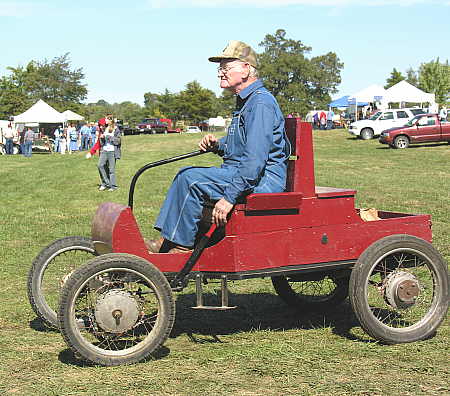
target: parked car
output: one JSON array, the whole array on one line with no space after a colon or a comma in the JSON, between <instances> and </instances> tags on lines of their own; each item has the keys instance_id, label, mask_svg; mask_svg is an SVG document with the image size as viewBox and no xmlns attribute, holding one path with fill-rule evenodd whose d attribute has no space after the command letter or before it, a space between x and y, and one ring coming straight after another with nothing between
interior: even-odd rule
<instances>
[{"instance_id":1,"label":"parked car","mask_svg":"<svg viewBox=\"0 0 450 396\"><path fill-rule=\"evenodd\" d=\"M121 131L123 135L132 135L137 134L140 132L135 128L131 127L128 123L124 123L124 121L120 119L116 119L116 124Z\"/></svg>"},{"instance_id":2,"label":"parked car","mask_svg":"<svg viewBox=\"0 0 450 396\"><path fill-rule=\"evenodd\" d=\"M402 109L391 109L377 112L368 119L360 120L351 123L349 127L349 133L362 139L367 140L380 135L382 131L394 127L399 127L404 125L418 114L423 114L427 112L419 108L404 108Z\"/></svg>"},{"instance_id":3,"label":"parked car","mask_svg":"<svg viewBox=\"0 0 450 396\"><path fill-rule=\"evenodd\" d=\"M142 122L137 125L137 130L138 128L139 132L145 133L149 133L153 134L158 133L164 133L166 134L168 130L168 126L167 123L163 122L160 120L156 118L145 118Z\"/></svg>"},{"instance_id":4,"label":"parked car","mask_svg":"<svg viewBox=\"0 0 450 396\"><path fill-rule=\"evenodd\" d=\"M445 121L441 122L437 114L423 114L415 117L402 127L388 129L382 132L379 139L380 143L385 144L398 149L407 148L410 144L430 142L441 142L446 141L450 144L450 122Z\"/></svg>"},{"instance_id":5,"label":"parked car","mask_svg":"<svg viewBox=\"0 0 450 396\"><path fill-rule=\"evenodd\" d=\"M186 131L186 133L200 133L201 131L201 129L197 126L187 126Z\"/></svg>"}]
</instances>

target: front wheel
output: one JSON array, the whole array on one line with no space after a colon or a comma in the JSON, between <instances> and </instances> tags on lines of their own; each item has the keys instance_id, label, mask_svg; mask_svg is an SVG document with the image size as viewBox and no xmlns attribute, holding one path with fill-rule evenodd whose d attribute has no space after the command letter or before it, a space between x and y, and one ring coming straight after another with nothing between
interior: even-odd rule
<instances>
[{"instance_id":1,"label":"front wheel","mask_svg":"<svg viewBox=\"0 0 450 396\"><path fill-rule=\"evenodd\" d=\"M408 137L404 136L399 136L395 138L394 143L394 147L397 149L404 149L408 148L410 142L409 141Z\"/></svg>"},{"instance_id":2,"label":"front wheel","mask_svg":"<svg viewBox=\"0 0 450 396\"><path fill-rule=\"evenodd\" d=\"M38 317L48 326L52 328L57 328L57 316L56 312L58 305L60 291L69 274L96 255L95 251L89 238L78 236L70 236L55 241L43 249L33 261L32 266L29 272L27 283L28 298L32 308Z\"/></svg>"},{"instance_id":3,"label":"front wheel","mask_svg":"<svg viewBox=\"0 0 450 396\"><path fill-rule=\"evenodd\" d=\"M272 282L275 290L282 300L288 305L297 308L325 309L341 303L347 298L348 294L349 276L345 274L312 273L312 274L284 276L272 277Z\"/></svg>"},{"instance_id":4,"label":"front wheel","mask_svg":"<svg viewBox=\"0 0 450 396\"><path fill-rule=\"evenodd\" d=\"M368 247L358 259L351 274L350 283L350 301L361 326L369 335L382 342L389 344L412 342L425 339L431 336L445 318L448 307L448 276L447 265L437 250L429 243L419 238L408 235L393 235L381 239Z\"/></svg>"},{"instance_id":5,"label":"front wheel","mask_svg":"<svg viewBox=\"0 0 450 396\"><path fill-rule=\"evenodd\" d=\"M139 257L127 254L113 253L96 257L73 273L61 291L60 306L58 313L58 323L64 340L72 350L86 360L95 364L110 366L135 363L145 360L166 341L173 326L175 315L175 305L170 285L165 277L157 268L147 261Z\"/></svg>"},{"instance_id":6,"label":"front wheel","mask_svg":"<svg viewBox=\"0 0 450 396\"><path fill-rule=\"evenodd\" d=\"M363 130L362 128L360 135L361 139L365 140L369 140L372 139L374 135L374 131L370 128L364 128Z\"/></svg>"}]
</instances>

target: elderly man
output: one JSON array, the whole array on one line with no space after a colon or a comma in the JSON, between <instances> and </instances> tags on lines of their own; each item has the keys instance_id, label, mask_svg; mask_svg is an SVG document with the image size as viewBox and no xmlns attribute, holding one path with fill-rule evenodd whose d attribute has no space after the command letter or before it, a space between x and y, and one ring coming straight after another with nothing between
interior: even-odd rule
<instances>
[{"instance_id":1,"label":"elderly man","mask_svg":"<svg viewBox=\"0 0 450 396\"><path fill-rule=\"evenodd\" d=\"M260 193L281 192L285 190L287 162L289 149L284 130L284 118L276 100L258 78L256 54L251 47L241 41L231 41L219 56L209 57L209 61L219 63L218 74L221 88L226 89L236 94L236 107L227 135L220 139L211 134L205 135L199 143L200 150L211 150L223 157L223 164L219 167L190 167L182 168L175 178L170 188L155 225L156 229L161 231L161 239L146 242L150 251L177 253L188 251L192 249L198 229L198 224L201 219L204 201L216 202L212 212L212 221L219 226L223 226L227 220L227 216L239 199L250 193Z\"/></svg>"}]
</instances>

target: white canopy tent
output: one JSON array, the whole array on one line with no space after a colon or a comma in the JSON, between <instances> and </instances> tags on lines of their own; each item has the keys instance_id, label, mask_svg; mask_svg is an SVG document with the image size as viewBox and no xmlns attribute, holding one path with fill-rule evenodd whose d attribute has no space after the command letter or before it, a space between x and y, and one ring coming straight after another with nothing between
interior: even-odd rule
<instances>
[{"instance_id":1,"label":"white canopy tent","mask_svg":"<svg viewBox=\"0 0 450 396\"><path fill-rule=\"evenodd\" d=\"M384 97L386 90L382 87L374 84L369 86L363 90L359 91L352 95L350 95L349 100L353 100L356 99L357 101L364 102L369 102L380 101L382 97Z\"/></svg>"},{"instance_id":2,"label":"white canopy tent","mask_svg":"<svg viewBox=\"0 0 450 396\"><path fill-rule=\"evenodd\" d=\"M388 103L404 102L419 103L426 103L435 104L435 94L427 93L412 85L405 80L402 80L396 84L386 90L386 93L383 98L383 102Z\"/></svg>"},{"instance_id":3,"label":"white canopy tent","mask_svg":"<svg viewBox=\"0 0 450 396\"><path fill-rule=\"evenodd\" d=\"M41 99L37 102L26 111L14 117L14 121L16 124L39 123L63 123L65 120L63 114L59 112L42 100Z\"/></svg>"},{"instance_id":4,"label":"white canopy tent","mask_svg":"<svg viewBox=\"0 0 450 396\"><path fill-rule=\"evenodd\" d=\"M383 97L385 96L386 90L381 86L374 84L364 89L357 92L352 95L350 95L348 99L350 104L353 104L359 102L382 102ZM357 120L357 111L355 111L356 118Z\"/></svg>"},{"instance_id":5,"label":"white canopy tent","mask_svg":"<svg viewBox=\"0 0 450 396\"><path fill-rule=\"evenodd\" d=\"M70 110L67 110L62 113L64 117L66 122L69 121L79 121L84 120L84 117Z\"/></svg>"}]
</instances>

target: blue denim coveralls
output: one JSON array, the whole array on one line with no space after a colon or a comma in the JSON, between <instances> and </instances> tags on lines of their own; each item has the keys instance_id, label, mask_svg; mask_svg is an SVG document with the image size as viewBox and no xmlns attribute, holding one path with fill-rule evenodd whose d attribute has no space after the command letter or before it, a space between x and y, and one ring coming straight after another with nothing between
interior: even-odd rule
<instances>
[{"instance_id":1,"label":"blue denim coveralls","mask_svg":"<svg viewBox=\"0 0 450 396\"><path fill-rule=\"evenodd\" d=\"M238 94L237 101L237 110L233 112L233 117L227 135L219 140L218 153L224 158L221 167L186 167L181 169L174 179L159 214L155 226L164 238L182 246L193 246L201 217L205 200L217 201L222 198L233 204L241 197L251 193L281 192L285 190L287 163L289 149L284 130L284 118L275 98L263 85L261 81L257 80Z\"/></svg>"}]
</instances>

